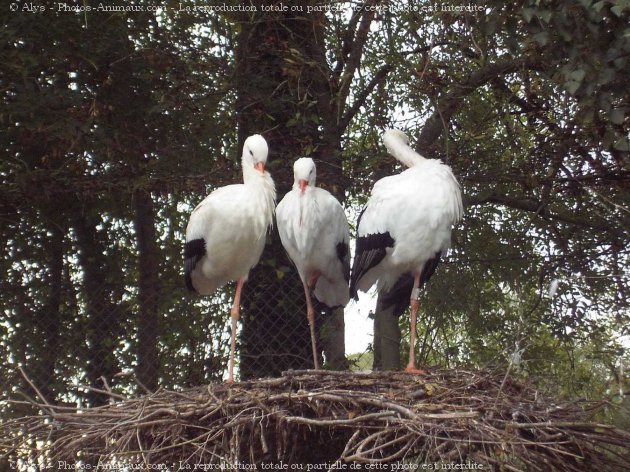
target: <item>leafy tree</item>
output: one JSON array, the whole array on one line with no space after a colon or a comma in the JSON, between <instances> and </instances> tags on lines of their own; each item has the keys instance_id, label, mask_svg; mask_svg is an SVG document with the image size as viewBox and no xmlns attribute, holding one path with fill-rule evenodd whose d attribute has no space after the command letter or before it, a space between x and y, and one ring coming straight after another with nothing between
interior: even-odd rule
<instances>
[{"instance_id":1,"label":"leafy tree","mask_svg":"<svg viewBox=\"0 0 630 472\"><path fill-rule=\"evenodd\" d=\"M555 4L515 6L493 3L484 7L483 14L436 11L431 15L381 16L385 31L392 31L389 61L398 61L385 86L373 102L375 116L385 102L394 103L395 120L411 115L405 126L418 129L416 147L426 155L440 157L453 166L463 184L467 209L465 221L456 231L454 247L448 261L433 278L423 304L426 310L425 333L420 355L428 362L484 364L498 355L509 356L519 343L532 358L549 342L548 332L567 346L585 343L608 344L605 356L612 360L618 355L619 335L624 333L628 315L626 302L615 305L612 299L625 300L623 282L629 276L620 261L627 261L627 163L622 152L624 131L619 118L627 99L627 77L616 68L625 61L619 51L627 50L625 9L601 4L564 7ZM562 71L607 68L615 87L601 87L595 76L579 86L588 91L583 97ZM563 292L551 300L544 295L555 278ZM376 311L377 322L395 323L389 315ZM585 123L585 116L600 123L599 129ZM488 337L496 336L499 343L488 347ZM403 90L395 85L405 81L408 86ZM608 97L593 101L593 94ZM398 365L397 356L388 355Z\"/></svg>"}]
</instances>

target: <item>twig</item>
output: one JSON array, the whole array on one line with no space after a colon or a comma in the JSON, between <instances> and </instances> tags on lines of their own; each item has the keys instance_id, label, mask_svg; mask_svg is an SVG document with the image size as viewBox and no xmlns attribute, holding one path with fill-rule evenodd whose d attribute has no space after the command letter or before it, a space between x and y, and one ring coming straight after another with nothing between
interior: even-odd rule
<instances>
[{"instance_id":1,"label":"twig","mask_svg":"<svg viewBox=\"0 0 630 472\"><path fill-rule=\"evenodd\" d=\"M44 396L31 380L29 378L26 374L22 367L18 365L18 369L23 377L29 385L35 392L40 399L41 399L44 404L49 410L52 415L54 415L53 406L54 405L50 404Z\"/></svg>"},{"instance_id":2,"label":"twig","mask_svg":"<svg viewBox=\"0 0 630 472\"><path fill-rule=\"evenodd\" d=\"M127 400L128 398L122 395L115 393L108 389L106 390L101 389L91 386L80 384L76 384L76 387L88 391L105 395L118 400Z\"/></svg>"}]
</instances>

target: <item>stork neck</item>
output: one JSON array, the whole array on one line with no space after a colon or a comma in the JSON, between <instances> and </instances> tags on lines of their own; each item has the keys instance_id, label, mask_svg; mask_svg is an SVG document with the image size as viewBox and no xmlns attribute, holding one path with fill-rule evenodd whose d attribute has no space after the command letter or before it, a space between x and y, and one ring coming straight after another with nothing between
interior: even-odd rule
<instances>
[{"instance_id":1,"label":"stork neck","mask_svg":"<svg viewBox=\"0 0 630 472\"><path fill-rule=\"evenodd\" d=\"M413 167L420 164L426 160L426 158L416 152L410 147L402 141L396 141L391 144L389 151L395 158L403 164L408 167Z\"/></svg>"},{"instance_id":2,"label":"stork neck","mask_svg":"<svg viewBox=\"0 0 630 472\"><path fill-rule=\"evenodd\" d=\"M249 185L254 184L254 185L258 182L260 182L264 175L254 168L252 164L243 160L242 162L243 180L244 184Z\"/></svg>"},{"instance_id":3,"label":"stork neck","mask_svg":"<svg viewBox=\"0 0 630 472\"><path fill-rule=\"evenodd\" d=\"M265 172L262 174L250 165L243 162L243 181L246 188L248 188L254 198L252 200L252 206L257 209L258 214L262 216L261 222L263 222L265 228L272 223L276 196L275 185L269 173Z\"/></svg>"}]
</instances>

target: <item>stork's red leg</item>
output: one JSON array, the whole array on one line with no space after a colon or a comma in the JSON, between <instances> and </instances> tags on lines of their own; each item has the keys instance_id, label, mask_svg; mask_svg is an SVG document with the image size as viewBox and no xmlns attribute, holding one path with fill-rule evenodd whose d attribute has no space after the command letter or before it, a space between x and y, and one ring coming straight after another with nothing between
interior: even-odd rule
<instances>
[{"instance_id":1,"label":"stork's red leg","mask_svg":"<svg viewBox=\"0 0 630 472\"><path fill-rule=\"evenodd\" d=\"M231 339L230 350L229 369L227 383L233 383L234 381L233 373L234 369L235 348L237 324L240 314L240 301L241 293L244 281L241 277L237 282L233 304L231 311Z\"/></svg>"},{"instance_id":2,"label":"stork's red leg","mask_svg":"<svg viewBox=\"0 0 630 472\"><path fill-rule=\"evenodd\" d=\"M316 345L315 328L314 311L311 300L309 287L307 283L303 283L307 306L307 318L309 325L311 339L314 368L318 370L320 368L319 363Z\"/></svg>"},{"instance_id":3,"label":"stork's red leg","mask_svg":"<svg viewBox=\"0 0 630 472\"><path fill-rule=\"evenodd\" d=\"M410 326L410 340L409 361L405 371L409 373L420 374L426 374L425 371L415 368L415 348L417 324L417 312L419 304L417 299L420 277L420 273L416 273L414 277L414 282L410 302L411 313Z\"/></svg>"}]
</instances>

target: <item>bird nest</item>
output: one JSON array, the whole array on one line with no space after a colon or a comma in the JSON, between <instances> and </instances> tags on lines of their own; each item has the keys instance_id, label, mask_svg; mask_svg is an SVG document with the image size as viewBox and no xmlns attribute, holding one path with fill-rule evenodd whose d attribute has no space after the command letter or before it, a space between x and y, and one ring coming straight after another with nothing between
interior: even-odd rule
<instances>
[{"instance_id":1,"label":"bird nest","mask_svg":"<svg viewBox=\"0 0 630 472\"><path fill-rule=\"evenodd\" d=\"M0 424L0 446L8 451L8 457L24 467L34 460L38 466L68 469L101 467L126 469L145 468L168 470L226 469L231 470L433 470L437 469L468 470L547 471L630 470L630 433L588 420L603 404L554 402L542 397L532 386L516 382L504 374L482 371L433 369L421 377L398 372L360 373L324 371L288 371L278 378L228 384L216 384L179 392L162 390L139 398L121 399L113 395L111 403L100 407L81 409L39 403L40 415L12 420Z\"/></svg>"}]
</instances>

